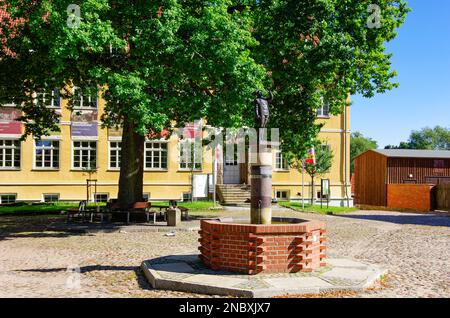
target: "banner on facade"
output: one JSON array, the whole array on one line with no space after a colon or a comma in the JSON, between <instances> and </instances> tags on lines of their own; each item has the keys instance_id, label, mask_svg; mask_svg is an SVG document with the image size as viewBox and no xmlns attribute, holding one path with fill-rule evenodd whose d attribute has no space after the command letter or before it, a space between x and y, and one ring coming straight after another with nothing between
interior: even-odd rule
<instances>
[{"instance_id":1,"label":"banner on facade","mask_svg":"<svg viewBox=\"0 0 450 318\"><path fill-rule=\"evenodd\" d=\"M121 128L111 127L113 128L108 128L108 138L118 139L122 137L123 131L123 129Z\"/></svg>"},{"instance_id":2,"label":"banner on facade","mask_svg":"<svg viewBox=\"0 0 450 318\"><path fill-rule=\"evenodd\" d=\"M82 111L76 111L72 112L71 119L71 137L98 137L98 119L97 121L98 113L96 110L84 110Z\"/></svg>"},{"instance_id":3,"label":"banner on facade","mask_svg":"<svg viewBox=\"0 0 450 318\"><path fill-rule=\"evenodd\" d=\"M0 107L0 134L9 135L21 135L22 131L21 126L22 126L21 122L17 120L23 115L20 110L16 108L6 107Z\"/></svg>"}]
</instances>

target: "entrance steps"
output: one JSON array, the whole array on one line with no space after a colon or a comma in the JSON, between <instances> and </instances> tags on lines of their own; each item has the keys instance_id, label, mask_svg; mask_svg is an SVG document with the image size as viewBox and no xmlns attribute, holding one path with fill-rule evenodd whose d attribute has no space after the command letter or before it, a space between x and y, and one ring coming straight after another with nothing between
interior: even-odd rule
<instances>
[{"instance_id":1,"label":"entrance steps","mask_svg":"<svg viewBox=\"0 0 450 318\"><path fill-rule=\"evenodd\" d=\"M251 194L251 189L249 185L241 184L217 184L217 193L222 205L245 206L249 206Z\"/></svg>"}]
</instances>

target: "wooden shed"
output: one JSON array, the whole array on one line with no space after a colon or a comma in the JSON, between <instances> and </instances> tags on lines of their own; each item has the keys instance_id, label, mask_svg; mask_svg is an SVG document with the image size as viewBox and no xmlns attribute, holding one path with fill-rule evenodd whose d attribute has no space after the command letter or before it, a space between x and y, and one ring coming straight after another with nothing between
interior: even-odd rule
<instances>
[{"instance_id":1,"label":"wooden shed","mask_svg":"<svg viewBox=\"0 0 450 318\"><path fill-rule=\"evenodd\" d=\"M423 198L417 197L417 189L432 189L432 187L424 187L420 188L419 185L427 185L450 184L450 151L417 150L397 149L385 149L381 150L370 150L358 156L354 159L355 167L354 179L355 185L354 200L355 204L363 205L382 206L390 206L389 198L390 192L399 191L406 197L414 193L414 197L409 199L424 200ZM405 187L408 183L411 187ZM399 185L397 188L392 185ZM432 190L425 190L429 192Z\"/></svg>"}]
</instances>

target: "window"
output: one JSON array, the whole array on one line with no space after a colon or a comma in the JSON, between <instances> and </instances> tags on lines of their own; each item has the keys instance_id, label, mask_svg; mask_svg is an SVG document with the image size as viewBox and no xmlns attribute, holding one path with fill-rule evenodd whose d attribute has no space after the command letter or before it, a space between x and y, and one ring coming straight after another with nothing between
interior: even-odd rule
<instances>
[{"instance_id":1,"label":"window","mask_svg":"<svg viewBox=\"0 0 450 318\"><path fill-rule=\"evenodd\" d=\"M202 144L187 140L180 142L180 152L179 156L180 160L179 163L179 168L183 170L202 170L202 150L201 145Z\"/></svg>"},{"instance_id":2,"label":"window","mask_svg":"<svg viewBox=\"0 0 450 318\"><path fill-rule=\"evenodd\" d=\"M324 102L323 98L321 98L322 104L322 106L317 109L317 117L329 117L329 106L328 104Z\"/></svg>"},{"instance_id":3,"label":"window","mask_svg":"<svg viewBox=\"0 0 450 318\"><path fill-rule=\"evenodd\" d=\"M97 108L97 94L98 92L96 87L87 87L82 89L78 87L74 87L74 93L73 104L74 108Z\"/></svg>"},{"instance_id":4,"label":"window","mask_svg":"<svg viewBox=\"0 0 450 318\"><path fill-rule=\"evenodd\" d=\"M92 169L96 168L96 154L97 142L93 141L73 141L73 168L77 169L78 168L83 168Z\"/></svg>"},{"instance_id":5,"label":"window","mask_svg":"<svg viewBox=\"0 0 450 318\"><path fill-rule=\"evenodd\" d=\"M59 141L41 140L36 140L35 145L35 168L39 169L43 169L47 168L52 169L59 169Z\"/></svg>"},{"instance_id":6,"label":"window","mask_svg":"<svg viewBox=\"0 0 450 318\"><path fill-rule=\"evenodd\" d=\"M276 198L280 200L289 200L289 191L287 190L277 190L276 193Z\"/></svg>"},{"instance_id":7,"label":"window","mask_svg":"<svg viewBox=\"0 0 450 318\"><path fill-rule=\"evenodd\" d=\"M59 194L43 194L43 198L44 202L58 202L59 200Z\"/></svg>"},{"instance_id":8,"label":"window","mask_svg":"<svg viewBox=\"0 0 450 318\"><path fill-rule=\"evenodd\" d=\"M94 196L94 202L108 202L109 198L109 194L107 193L95 193Z\"/></svg>"},{"instance_id":9,"label":"window","mask_svg":"<svg viewBox=\"0 0 450 318\"><path fill-rule=\"evenodd\" d=\"M109 168L112 169L118 169L120 168L121 156L121 142L110 142L109 153Z\"/></svg>"},{"instance_id":10,"label":"window","mask_svg":"<svg viewBox=\"0 0 450 318\"><path fill-rule=\"evenodd\" d=\"M16 201L16 194L1 194L0 197L0 203L2 204L6 204L15 203Z\"/></svg>"},{"instance_id":11,"label":"window","mask_svg":"<svg viewBox=\"0 0 450 318\"><path fill-rule=\"evenodd\" d=\"M167 169L167 143L163 142L145 142L145 154L144 161L145 169Z\"/></svg>"},{"instance_id":12,"label":"window","mask_svg":"<svg viewBox=\"0 0 450 318\"><path fill-rule=\"evenodd\" d=\"M37 97L38 101L47 107L54 108L60 108L60 94L59 89L54 89L48 91L37 93Z\"/></svg>"},{"instance_id":13,"label":"window","mask_svg":"<svg viewBox=\"0 0 450 318\"><path fill-rule=\"evenodd\" d=\"M0 169L16 169L20 168L20 140L0 140Z\"/></svg>"},{"instance_id":14,"label":"window","mask_svg":"<svg viewBox=\"0 0 450 318\"><path fill-rule=\"evenodd\" d=\"M182 201L184 202L191 201L192 199L192 194L189 192L184 192L182 195Z\"/></svg>"},{"instance_id":15,"label":"window","mask_svg":"<svg viewBox=\"0 0 450 318\"><path fill-rule=\"evenodd\" d=\"M275 154L276 168L278 170L289 170L289 167L287 159L284 158L281 151L277 150Z\"/></svg>"}]
</instances>

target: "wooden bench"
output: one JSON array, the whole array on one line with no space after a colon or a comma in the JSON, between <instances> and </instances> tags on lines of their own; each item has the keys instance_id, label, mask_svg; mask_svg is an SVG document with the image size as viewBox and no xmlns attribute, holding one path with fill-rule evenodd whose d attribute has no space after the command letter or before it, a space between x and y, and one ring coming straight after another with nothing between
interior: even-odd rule
<instances>
[{"instance_id":1,"label":"wooden bench","mask_svg":"<svg viewBox=\"0 0 450 318\"><path fill-rule=\"evenodd\" d=\"M74 218L78 218L84 221L86 216L86 201L80 201L78 207L79 208L71 208L66 210L67 216L67 223L75 221L74 220Z\"/></svg>"}]
</instances>

